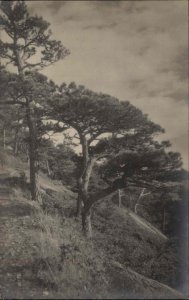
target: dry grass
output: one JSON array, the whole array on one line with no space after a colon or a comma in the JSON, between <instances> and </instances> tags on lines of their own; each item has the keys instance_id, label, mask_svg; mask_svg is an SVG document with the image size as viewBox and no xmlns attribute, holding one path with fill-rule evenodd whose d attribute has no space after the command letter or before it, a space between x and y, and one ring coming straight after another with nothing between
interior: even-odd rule
<instances>
[{"instance_id":1,"label":"dry grass","mask_svg":"<svg viewBox=\"0 0 189 300\"><path fill-rule=\"evenodd\" d=\"M93 241L89 241L84 238L81 231L81 223L75 220L72 213L75 207L75 200L76 196L71 191L40 174L39 179L40 179L44 190L42 207L38 202L29 200L29 191L18 185L13 188L12 202L22 203L31 208L31 214L23 217L22 222L25 225L17 229L26 236L25 240L24 249L25 260L31 262L32 272L31 278L41 287L49 291L57 291L63 299L74 298L108 298L108 290L111 286L113 281L118 279L115 286L121 288L121 280L116 273L114 264L118 263L126 270L130 267L134 271L153 278L154 274L161 264L155 262L155 258L159 252L159 248L162 248L162 241L158 239L156 234L147 228L136 222L126 210L124 211L116 206L110 200L100 203L95 211L93 221L94 233L94 237ZM9 163L13 171L24 168L21 163L12 157L12 162L8 157ZM128 281L130 277L129 273L124 283ZM134 288L132 279L130 290ZM162 269L165 270L164 264ZM168 268L168 272L172 271Z\"/></svg>"},{"instance_id":2,"label":"dry grass","mask_svg":"<svg viewBox=\"0 0 189 300\"><path fill-rule=\"evenodd\" d=\"M33 242L36 247L36 251L35 256L36 254L35 266L34 270L35 270L37 278L40 280L46 285L58 286L59 282L58 281L59 276L58 272L58 267L60 263L61 253L60 247L61 237L61 223L59 217L53 218L45 213L40 209L34 216L34 222L36 225L36 227L31 234Z\"/></svg>"},{"instance_id":3,"label":"dry grass","mask_svg":"<svg viewBox=\"0 0 189 300\"><path fill-rule=\"evenodd\" d=\"M31 238L35 246L36 251L35 256L35 265L34 270L36 278L46 287L51 287L63 293L64 297L69 298L93 297L100 298L105 297L106 293L106 289L108 284L104 264L104 258L101 252L97 253L92 242L86 241L81 232L80 224L72 218L63 218L58 214L51 215L45 212L41 209L34 214L35 229L31 230Z\"/></svg>"}]
</instances>

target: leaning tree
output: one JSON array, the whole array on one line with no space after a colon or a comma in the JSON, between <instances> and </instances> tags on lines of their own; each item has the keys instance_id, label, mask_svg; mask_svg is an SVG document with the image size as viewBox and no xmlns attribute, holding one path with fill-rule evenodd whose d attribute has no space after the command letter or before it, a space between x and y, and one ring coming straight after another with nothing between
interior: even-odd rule
<instances>
[{"instance_id":1,"label":"leaning tree","mask_svg":"<svg viewBox=\"0 0 189 300\"><path fill-rule=\"evenodd\" d=\"M13 80L17 80L17 86L19 90L16 94L13 90L7 97L3 98L8 101L4 101L3 105L8 104L19 105L24 108L29 132L29 148L31 195L34 201L37 197L36 172L37 172L36 161L36 129L34 117L33 106L38 100L41 94L41 88L38 92L32 78L32 72L43 68L49 66L68 55L69 51L63 46L61 42L51 39L51 32L49 28L50 24L41 17L35 16L30 16L25 1L1 1L0 6L0 27L4 32L3 39L0 40L0 56L3 60L5 66L11 64L17 70L18 76ZM7 86L10 81L10 77L7 75ZM29 76L27 75L27 71L29 71Z\"/></svg>"},{"instance_id":2,"label":"leaning tree","mask_svg":"<svg viewBox=\"0 0 189 300\"><path fill-rule=\"evenodd\" d=\"M58 122L54 125L54 131L60 132L69 128L75 131L74 137L78 142L81 148L81 157L80 170L78 178L78 188L77 215L80 214L82 204L83 204L82 217L83 230L87 235L91 236L91 205L95 202L95 198L90 196L88 192L89 182L95 163L100 160L104 159L113 153L119 152L123 147L127 149L127 145L136 145L136 141L142 143L146 142L159 132L163 132L162 128L151 121L139 109L132 105L127 101L121 101L109 95L101 93L96 93L89 90L82 86L77 86L74 82L68 85L64 84L60 87L59 95L56 95L51 103L51 108L48 116Z\"/></svg>"}]
</instances>

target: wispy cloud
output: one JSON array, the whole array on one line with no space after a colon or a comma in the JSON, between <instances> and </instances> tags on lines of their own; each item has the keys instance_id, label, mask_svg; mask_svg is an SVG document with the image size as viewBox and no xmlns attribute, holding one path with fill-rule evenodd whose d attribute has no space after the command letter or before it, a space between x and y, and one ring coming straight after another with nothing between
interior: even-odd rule
<instances>
[{"instance_id":1,"label":"wispy cloud","mask_svg":"<svg viewBox=\"0 0 189 300\"><path fill-rule=\"evenodd\" d=\"M110 29L116 26L118 24L115 22L113 22L109 24L105 24L99 25L100 24L92 25L84 26L83 28L84 30L93 29L101 30L104 29L108 29L106 28Z\"/></svg>"},{"instance_id":2,"label":"wispy cloud","mask_svg":"<svg viewBox=\"0 0 189 300\"><path fill-rule=\"evenodd\" d=\"M53 31L56 38L61 40L71 51L71 55L61 62L45 70L45 74L54 79L57 83L75 81L97 91L109 93L123 100L129 100L149 114L152 119L166 128L166 138L173 139L173 146L175 150L181 151L186 161L187 145L177 137L187 135L187 105L186 100L187 96L188 78L187 7L187 1L36 1L27 1L32 12L42 15L51 22Z\"/></svg>"}]
</instances>

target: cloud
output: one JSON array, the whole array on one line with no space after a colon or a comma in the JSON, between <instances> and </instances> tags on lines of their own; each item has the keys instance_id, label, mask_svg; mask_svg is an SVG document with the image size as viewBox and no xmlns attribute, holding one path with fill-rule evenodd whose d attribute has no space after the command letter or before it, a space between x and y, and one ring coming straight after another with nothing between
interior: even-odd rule
<instances>
[{"instance_id":1,"label":"cloud","mask_svg":"<svg viewBox=\"0 0 189 300\"><path fill-rule=\"evenodd\" d=\"M188 49L184 47L177 55L173 64L173 71L179 76L180 80L188 80Z\"/></svg>"},{"instance_id":2,"label":"cloud","mask_svg":"<svg viewBox=\"0 0 189 300\"><path fill-rule=\"evenodd\" d=\"M36 1L27 1L31 12L41 15L51 23L54 37L62 41L64 45L71 50L71 55L64 60L45 70L44 73L58 83L74 81L96 91L100 91L111 94L123 100L129 100L133 104L139 107L153 119L166 129L166 134L173 142L173 149L181 151L186 162L187 144L182 140L186 137L187 123L187 107L186 98L188 87L188 64L187 1Z\"/></svg>"},{"instance_id":3,"label":"cloud","mask_svg":"<svg viewBox=\"0 0 189 300\"><path fill-rule=\"evenodd\" d=\"M51 13L56 15L60 9L66 5L66 2L64 1L57 1L53 0L55 1L47 1L46 4L48 8L51 12ZM44 3L43 4L44 6Z\"/></svg>"},{"instance_id":4,"label":"cloud","mask_svg":"<svg viewBox=\"0 0 189 300\"><path fill-rule=\"evenodd\" d=\"M83 28L84 30L93 29L93 28L99 30L101 30L107 28L112 28L116 26L118 24L115 22L112 23L104 25L92 25L84 26Z\"/></svg>"}]
</instances>

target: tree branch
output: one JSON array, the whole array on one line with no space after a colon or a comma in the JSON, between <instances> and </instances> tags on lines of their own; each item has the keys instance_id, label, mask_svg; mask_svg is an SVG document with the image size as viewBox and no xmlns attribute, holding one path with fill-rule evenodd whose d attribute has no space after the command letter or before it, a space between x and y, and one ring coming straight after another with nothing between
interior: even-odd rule
<instances>
[{"instance_id":1,"label":"tree branch","mask_svg":"<svg viewBox=\"0 0 189 300\"><path fill-rule=\"evenodd\" d=\"M119 189L120 189L131 186L141 187L146 188L146 187L151 189L151 192L156 190L160 188L165 188L167 187L167 183L162 183L154 181L151 183L146 182L142 180L135 181L135 182L127 180L127 182L125 182L123 181L121 185L117 186L113 184L109 187L105 189L101 190L96 193L90 194L89 197L90 197L85 205L84 210L84 212L88 212L88 211L92 206L92 205L98 201L103 199L107 196L113 193Z\"/></svg>"}]
</instances>

